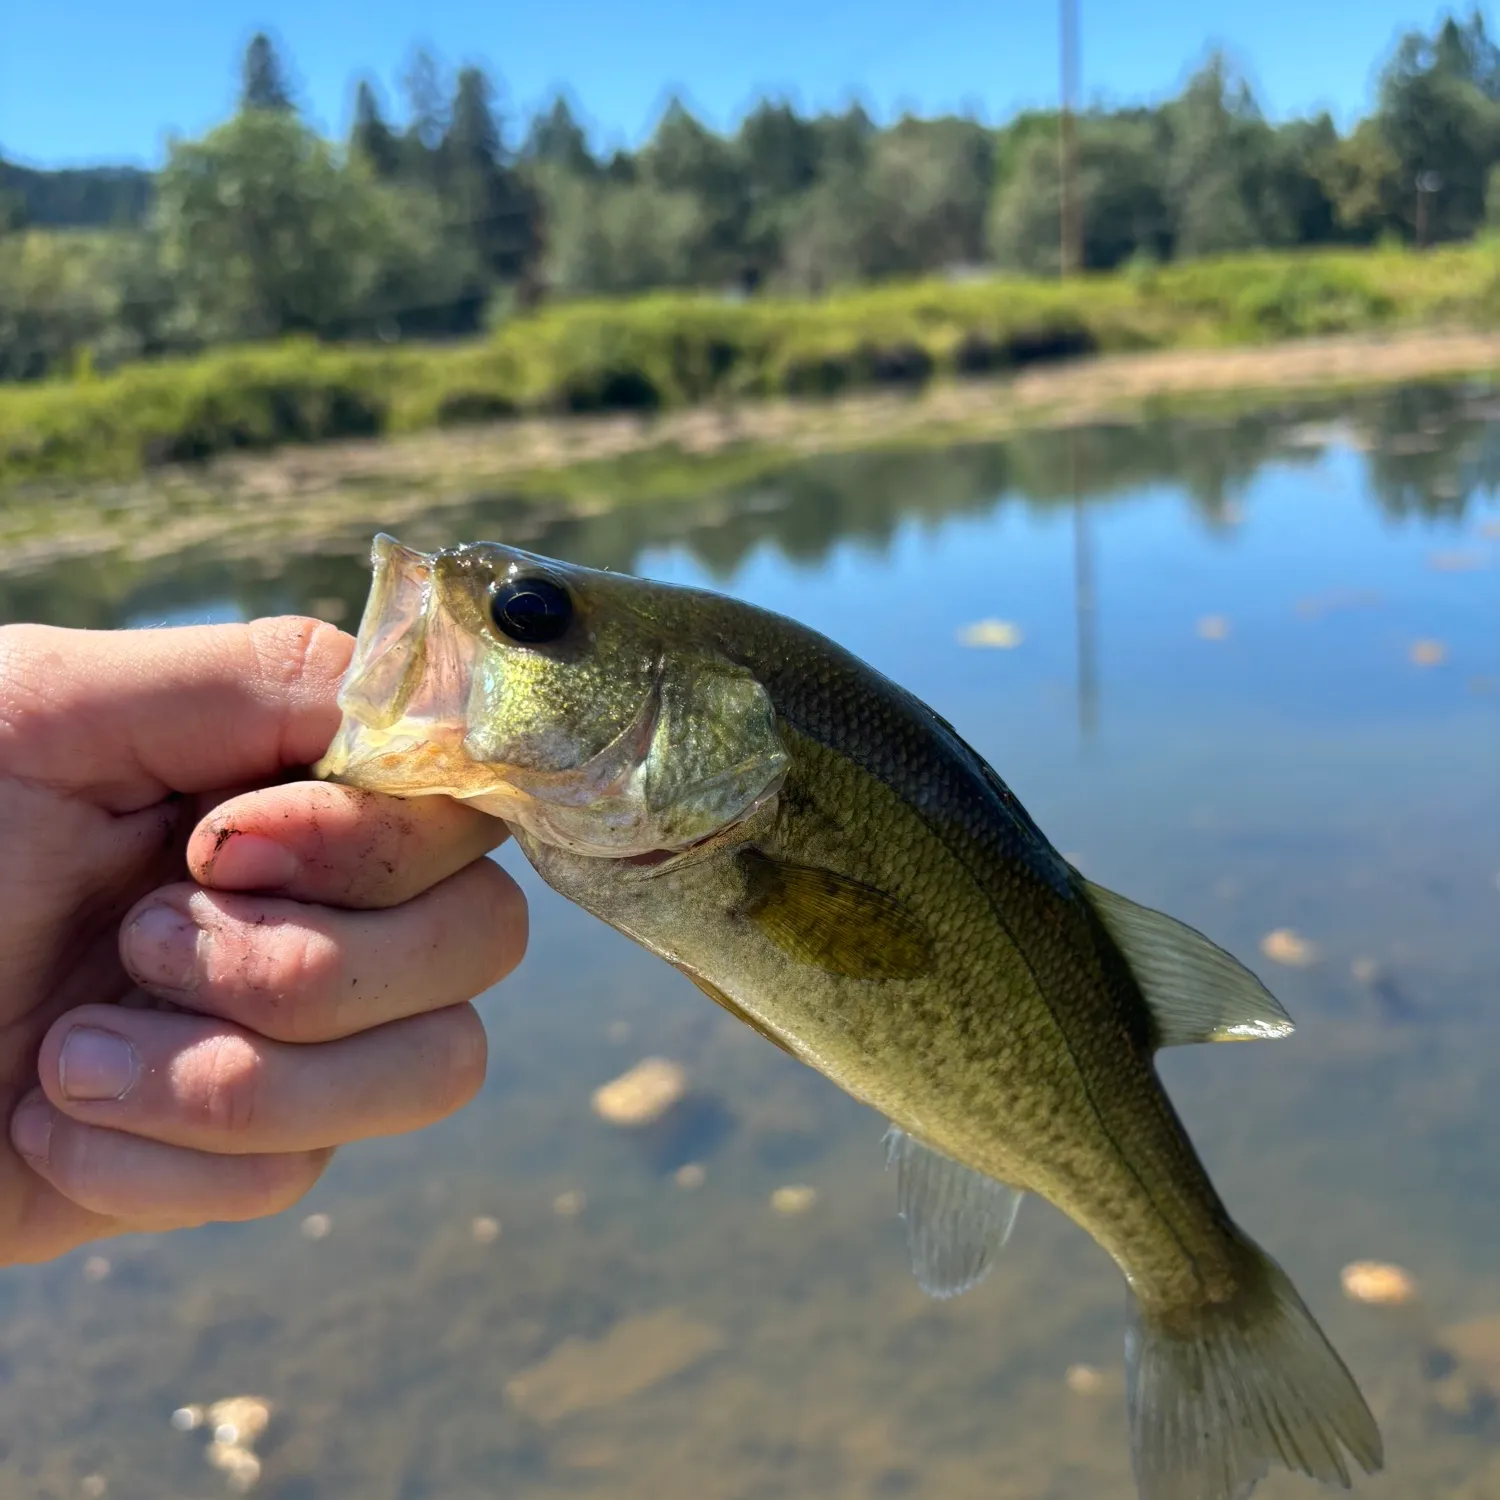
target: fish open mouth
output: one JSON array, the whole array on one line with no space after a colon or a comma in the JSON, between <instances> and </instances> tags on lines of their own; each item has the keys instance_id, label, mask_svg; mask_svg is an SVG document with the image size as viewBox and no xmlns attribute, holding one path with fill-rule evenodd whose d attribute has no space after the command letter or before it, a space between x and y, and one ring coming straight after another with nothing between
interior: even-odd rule
<instances>
[{"instance_id":1,"label":"fish open mouth","mask_svg":"<svg viewBox=\"0 0 1500 1500\"><path fill-rule=\"evenodd\" d=\"M371 586L351 661L337 695L342 717L337 733L312 773L321 778L398 797L446 795L502 820L540 842L580 855L628 861L646 874L677 867L733 838L781 784L785 758L777 744L771 757L741 766L730 753L706 766L701 779L683 778L670 736L696 709L668 678L669 651L656 641L624 681L639 701L616 698L617 713L576 724L546 699L528 699L526 662L474 624L472 547L423 554L381 534L373 542ZM515 670L519 684L514 722L507 708L507 674Z\"/></svg>"},{"instance_id":2,"label":"fish open mouth","mask_svg":"<svg viewBox=\"0 0 1500 1500\"><path fill-rule=\"evenodd\" d=\"M465 798L496 787L497 769L476 764L464 751L468 703L480 643L456 627L435 598L435 555L416 552L382 533L372 546L372 583L350 663L337 697L343 717L334 739L313 770L314 776L396 795L447 795Z\"/></svg>"}]
</instances>

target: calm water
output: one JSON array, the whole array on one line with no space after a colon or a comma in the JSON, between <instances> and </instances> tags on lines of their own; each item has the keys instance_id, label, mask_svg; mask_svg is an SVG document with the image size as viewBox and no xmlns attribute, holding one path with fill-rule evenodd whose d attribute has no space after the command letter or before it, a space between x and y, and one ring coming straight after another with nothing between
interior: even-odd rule
<instances>
[{"instance_id":1,"label":"calm water","mask_svg":"<svg viewBox=\"0 0 1500 1500\"><path fill-rule=\"evenodd\" d=\"M1300 1023L1287 1043L1173 1052L1162 1071L1233 1211L1285 1264L1357 1372L1387 1432L1390 1470L1371 1495L1500 1495L1500 894L1500 422L1477 396L1426 392L1371 404L1336 426L1263 422L1094 432L944 453L819 461L736 494L636 505L582 521L495 497L404 535L420 545L492 535L578 560L713 586L808 620L923 695L996 764L1052 839L1093 877L1195 924L1259 967ZM173 1408L251 1392L276 1403L257 1493L278 1497L617 1497L621 1500L1129 1497L1122 1405L1123 1294L1117 1272L1084 1234L1032 1199L991 1281L953 1304L926 1301L907 1273L875 1117L720 1013L666 967L545 891L507 850L533 901L533 945L521 971L482 1001L493 1061L484 1095L457 1119L416 1136L346 1150L307 1203L269 1223L118 1242L0 1279L0 1496L200 1497L228 1493L199 1434L173 1430ZM143 566L106 558L0 580L0 615L90 625L234 618L292 608L357 618L373 514L316 559L232 561L211 553ZM718 1123L684 1145L706 1174L694 1189L589 1112L590 1091L649 1053L682 1061ZM1423 1288L1410 1315L1346 1302L1338 1271L1358 1257L1398 1261ZM962 627L992 617L1020 630L1010 650L961 646ZM1280 966L1258 949L1280 927L1314 945L1312 963ZM816 1189L810 1209L778 1215L770 1194L788 1184ZM1283 1476L1259 1494L1316 1494ZM1417 642L1441 643L1436 664L1413 662ZM475 1238L477 1216L498 1220L498 1238ZM329 1216L325 1238L303 1232L312 1213Z\"/></svg>"}]
</instances>

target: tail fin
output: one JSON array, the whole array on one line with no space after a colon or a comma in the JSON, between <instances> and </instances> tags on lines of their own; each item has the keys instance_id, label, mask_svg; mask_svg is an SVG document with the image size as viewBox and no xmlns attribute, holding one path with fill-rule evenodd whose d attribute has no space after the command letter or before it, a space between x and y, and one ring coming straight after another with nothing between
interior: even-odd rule
<instances>
[{"instance_id":1,"label":"tail fin","mask_svg":"<svg viewBox=\"0 0 1500 1500\"><path fill-rule=\"evenodd\" d=\"M1244 1241L1248 1264L1243 1289L1230 1301L1201 1309L1189 1323L1154 1319L1131 1295L1126 1349L1128 1410L1133 1460L1141 1500L1244 1500L1273 1463L1349 1489L1351 1477L1340 1444L1370 1474L1383 1467L1381 1433L1355 1382L1281 1269L1254 1245Z\"/></svg>"}]
</instances>

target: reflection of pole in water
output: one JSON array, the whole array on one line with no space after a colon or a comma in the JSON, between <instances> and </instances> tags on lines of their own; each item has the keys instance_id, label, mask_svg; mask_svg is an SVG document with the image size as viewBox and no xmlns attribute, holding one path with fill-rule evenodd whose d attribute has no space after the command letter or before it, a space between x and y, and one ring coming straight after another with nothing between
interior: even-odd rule
<instances>
[{"instance_id":1,"label":"reflection of pole in water","mask_svg":"<svg viewBox=\"0 0 1500 1500\"><path fill-rule=\"evenodd\" d=\"M1085 740L1091 737L1097 725L1098 691L1095 628L1096 623L1092 547L1084 501L1079 488L1076 430L1070 428L1067 434L1069 487L1072 498L1074 539L1075 622L1077 639L1077 698L1080 733Z\"/></svg>"}]
</instances>

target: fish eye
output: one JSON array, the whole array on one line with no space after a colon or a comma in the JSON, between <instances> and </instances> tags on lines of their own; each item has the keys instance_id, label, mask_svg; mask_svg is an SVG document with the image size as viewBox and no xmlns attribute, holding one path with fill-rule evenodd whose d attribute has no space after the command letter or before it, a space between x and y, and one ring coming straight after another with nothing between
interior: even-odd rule
<instances>
[{"instance_id":1,"label":"fish eye","mask_svg":"<svg viewBox=\"0 0 1500 1500\"><path fill-rule=\"evenodd\" d=\"M491 615L497 629L505 636L519 643L533 645L555 642L565 633L573 617L573 602L564 587L546 576L522 576L507 578L496 586L491 597Z\"/></svg>"}]
</instances>

